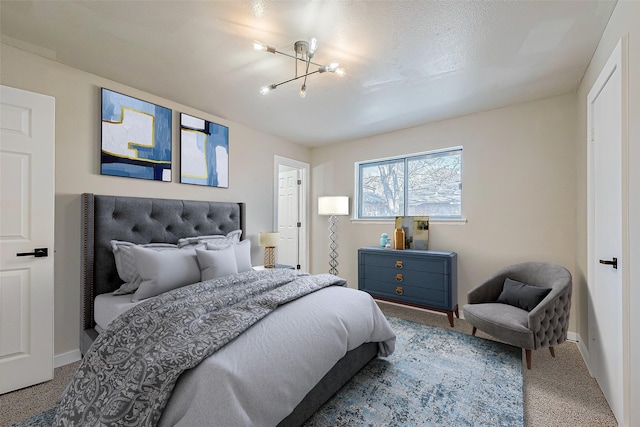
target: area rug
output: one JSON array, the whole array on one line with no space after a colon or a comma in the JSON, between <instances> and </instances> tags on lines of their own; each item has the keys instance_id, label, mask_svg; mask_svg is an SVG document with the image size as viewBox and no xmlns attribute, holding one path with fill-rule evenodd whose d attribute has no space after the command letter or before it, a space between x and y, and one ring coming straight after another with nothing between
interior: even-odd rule
<instances>
[{"instance_id":1,"label":"area rug","mask_svg":"<svg viewBox=\"0 0 640 427\"><path fill-rule=\"evenodd\" d=\"M425 325L397 318L389 317L390 322L397 335L396 351L390 357L375 359L364 368L305 423L305 427L366 426L523 426L523 381L521 349L504 344L445 329Z\"/></svg>"},{"instance_id":2,"label":"area rug","mask_svg":"<svg viewBox=\"0 0 640 427\"><path fill-rule=\"evenodd\" d=\"M396 350L390 357L375 359L364 368L306 422L305 427L367 426L373 427L382 426L503 426L514 427L523 425L523 383L521 349L500 343L441 328L429 326L393 317L387 317L397 335ZM55 415L55 407L12 426L17 427L38 426L49 427Z\"/></svg>"},{"instance_id":3,"label":"area rug","mask_svg":"<svg viewBox=\"0 0 640 427\"><path fill-rule=\"evenodd\" d=\"M52 424L55 417L56 409L55 407L17 423L11 425L10 427L50 427Z\"/></svg>"}]
</instances>

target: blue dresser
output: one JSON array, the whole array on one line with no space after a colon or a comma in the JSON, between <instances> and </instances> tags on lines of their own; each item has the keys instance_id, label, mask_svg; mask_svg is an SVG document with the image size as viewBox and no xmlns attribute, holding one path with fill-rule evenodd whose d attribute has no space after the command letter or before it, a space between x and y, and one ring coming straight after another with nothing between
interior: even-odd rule
<instances>
[{"instance_id":1,"label":"blue dresser","mask_svg":"<svg viewBox=\"0 0 640 427\"><path fill-rule=\"evenodd\" d=\"M406 305L447 313L450 325L454 326L454 314L459 318L457 298L457 254L453 252L427 251L421 250L402 250L386 249L375 247L367 247L358 249L359 266L358 271L358 288L371 294L374 298Z\"/></svg>"}]
</instances>

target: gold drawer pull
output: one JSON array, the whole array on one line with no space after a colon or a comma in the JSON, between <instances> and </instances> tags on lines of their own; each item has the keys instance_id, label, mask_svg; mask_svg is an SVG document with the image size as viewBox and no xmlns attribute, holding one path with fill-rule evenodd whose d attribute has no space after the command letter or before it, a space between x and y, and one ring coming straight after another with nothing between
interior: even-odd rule
<instances>
[{"instance_id":1,"label":"gold drawer pull","mask_svg":"<svg viewBox=\"0 0 640 427\"><path fill-rule=\"evenodd\" d=\"M396 289L396 294L399 295L403 295L403 287L399 286Z\"/></svg>"},{"instance_id":2,"label":"gold drawer pull","mask_svg":"<svg viewBox=\"0 0 640 427\"><path fill-rule=\"evenodd\" d=\"M403 267L403 261L399 260L395 262L395 268L400 269L404 268Z\"/></svg>"},{"instance_id":3,"label":"gold drawer pull","mask_svg":"<svg viewBox=\"0 0 640 427\"><path fill-rule=\"evenodd\" d=\"M403 275L400 273L398 273L397 275L396 273L395 280L398 282L402 282L403 280Z\"/></svg>"}]
</instances>

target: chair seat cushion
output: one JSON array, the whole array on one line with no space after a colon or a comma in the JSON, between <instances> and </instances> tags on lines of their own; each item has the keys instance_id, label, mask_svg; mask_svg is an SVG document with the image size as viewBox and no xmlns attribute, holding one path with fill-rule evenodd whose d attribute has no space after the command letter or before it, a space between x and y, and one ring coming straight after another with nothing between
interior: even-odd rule
<instances>
[{"instance_id":1,"label":"chair seat cushion","mask_svg":"<svg viewBox=\"0 0 640 427\"><path fill-rule=\"evenodd\" d=\"M466 304L463 308L464 316L467 321L478 329L496 338L506 342L512 345L527 349L534 349L534 338L533 333L528 327L528 311L507 304L497 303L483 303L481 304Z\"/></svg>"}]
</instances>

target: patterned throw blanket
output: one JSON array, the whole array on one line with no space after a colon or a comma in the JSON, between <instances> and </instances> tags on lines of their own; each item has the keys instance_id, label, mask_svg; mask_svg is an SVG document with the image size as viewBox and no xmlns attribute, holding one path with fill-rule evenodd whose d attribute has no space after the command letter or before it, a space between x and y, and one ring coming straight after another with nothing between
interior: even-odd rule
<instances>
[{"instance_id":1,"label":"patterned throw blanket","mask_svg":"<svg viewBox=\"0 0 640 427\"><path fill-rule=\"evenodd\" d=\"M329 274L310 276L290 270L254 271L183 287L143 302L113 321L105 332L100 334L85 356L71 383L64 393L54 421L53 426L95 426L110 425L133 426L152 426L157 424L178 378L182 372L195 366L281 305L330 285L345 286L345 281Z\"/></svg>"}]
</instances>

